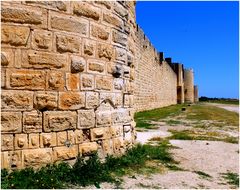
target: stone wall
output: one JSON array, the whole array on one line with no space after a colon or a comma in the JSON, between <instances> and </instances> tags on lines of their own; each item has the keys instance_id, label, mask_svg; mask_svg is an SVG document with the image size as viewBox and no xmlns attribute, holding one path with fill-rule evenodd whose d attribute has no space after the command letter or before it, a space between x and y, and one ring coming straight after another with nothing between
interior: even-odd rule
<instances>
[{"instance_id":1,"label":"stone wall","mask_svg":"<svg viewBox=\"0 0 240 190\"><path fill-rule=\"evenodd\" d=\"M165 106L171 105L177 103L177 89L176 91L177 83L177 75L171 67L166 61L160 61L163 59L147 38L141 28L138 25L136 32L137 39L136 44L136 62L135 75L136 73L135 81L134 104L136 111L148 110Z\"/></svg>"},{"instance_id":2,"label":"stone wall","mask_svg":"<svg viewBox=\"0 0 240 190\"><path fill-rule=\"evenodd\" d=\"M73 161L78 154L88 156L96 150L101 158L109 154L120 154L134 143L135 136L133 116L133 94L135 39L135 2L130 1L110 2L91 1L87 2L53 1L12 1L2 2L1 19L1 42L2 46L1 59L1 85L2 89L1 100L2 111L1 118L1 150L2 168L23 168L29 166L37 167L49 163L60 161ZM166 99L166 94L170 96L164 104L174 103L175 94L171 96L171 87L166 92L158 94L162 85L166 85L174 76L167 76L171 71L167 64L160 65L153 61L148 66L159 67L159 71L154 73L154 78L160 82L155 87L160 89L154 94L148 93L144 96L140 96L140 100L146 97L148 101L155 97L154 102L158 102L157 106L163 105L158 101ZM144 54L144 60L153 54L150 49L148 54ZM138 67L144 67L143 62ZM151 75L149 71L146 76Z\"/></svg>"},{"instance_id":3,"label":"stone wall","mask_svg":"<svg viewBox=\"0 0 240 190\"><path fill-rule=\"evenodd\" d=\"M198 86L196 85L194 85L194 101L195 103L199 102L198 91Z\"/></svg>"},{"instance_id":4,"label":"stone wall","mask_svg":"<svg viewBox=\"0 0 240 190\"><path fill-rule=\"evenodd\" d=\"M193 69L184 69L184 94L185 102L188 103L193 103L194 101L194 78Z\"/></svg>"}]
</instances>

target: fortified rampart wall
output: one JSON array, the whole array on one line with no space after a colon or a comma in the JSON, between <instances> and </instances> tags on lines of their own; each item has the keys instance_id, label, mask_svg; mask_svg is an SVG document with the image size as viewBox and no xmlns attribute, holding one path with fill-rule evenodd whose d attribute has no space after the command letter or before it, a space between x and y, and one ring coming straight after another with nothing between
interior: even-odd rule
<instances>
[{"instance_id":1,"label":"fortified rampart wall","mask_svg":"<svg viewBox=\"0 0 240 190\"><path fill-rule=\"evenodd\" d=\"M134 106L136 109L136 111L140 111L153 109L170 105L177 103L177 93L176 89L177 83L177 75L171 67L166 61L160 61L163 59L157 51L153 46L140 27L138 25L136 32L136 67L135 71L136 77L135 79Z\"/></svg>"},{"instance_id":2,"label":"fortified rampart wall","mask_svg":"<svg viewBox=\"0 0 240 190\"><path fill-rule=\"evenodd\" d=\"M193 103L194 101L194 78L193 69L184 69L184 92L185 102L188 103Z\"/></svg>"},{"instance_id":3,"label":"fortified rampart wall","mask_svg":"<svg viewBox=\"0 0 240 190\"><path fill-rule=\"evenodd\" d=\"M134 71L135 35L135 2L129 1L109 2L91 1L87 2L53 1L10 1L1 3L2 7L1 14L1 42L2 46L1 59L1 85L2 89L1 108L1 150L2 168L22 168L30 166L35 167L58 161L73 161L78 154L88 156L97 151L101 159L108 154L122 154L135 140L133 114L133 91L132 87Z\"/></svg>"}]
</instances>

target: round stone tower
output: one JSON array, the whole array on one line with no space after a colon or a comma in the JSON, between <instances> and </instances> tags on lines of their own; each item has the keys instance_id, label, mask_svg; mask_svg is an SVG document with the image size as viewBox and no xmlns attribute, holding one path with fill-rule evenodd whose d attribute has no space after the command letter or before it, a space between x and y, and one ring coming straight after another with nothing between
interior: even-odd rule
<instances>
[{"instance_id":1,"label":"round stone tower","mask_svg":"<svg viewBox=\"0 0 240 190\"><path fill-rule=\"evenodd\" d=\"M186 103L193 103L194 101L194 84L193 69L184 69L184 98Z\"/></svg>"}]
</instances>

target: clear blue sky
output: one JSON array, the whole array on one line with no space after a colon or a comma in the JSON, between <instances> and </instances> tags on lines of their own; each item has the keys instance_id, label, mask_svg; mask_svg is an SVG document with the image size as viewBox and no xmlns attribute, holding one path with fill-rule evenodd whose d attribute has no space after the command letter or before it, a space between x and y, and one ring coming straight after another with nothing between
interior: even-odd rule
<instances>
[{"instance_id":1,"label":"clear blue sky","mask_svg":"<svg viewBox=\"0 0 240 190\"><path fill-rule=\"evenodd\" d=\"M136 12L137 22L144 31L147 36L158 51L163 51L165 57L172 57L173 62L179 62L184 64L186 68L193 68L195 75L195 84L199 85L199 95L202 96L214 97L237 98L239 97L239 49L239 32L238 19L239 17L238 2L182 2L159 1L151 2L138 1L136 7Z\"/></svg>"}]
</instances>

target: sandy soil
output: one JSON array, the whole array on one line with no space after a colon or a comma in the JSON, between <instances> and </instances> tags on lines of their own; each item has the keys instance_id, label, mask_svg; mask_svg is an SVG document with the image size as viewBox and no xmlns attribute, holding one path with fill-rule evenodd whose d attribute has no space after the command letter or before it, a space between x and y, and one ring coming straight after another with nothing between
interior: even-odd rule
<instances>
[{"instance_id":1,"label":"sandy soil","mask_svg":"<svg viewBox=\"0 0 240 190\"><path fill-rule=\"evenodd\" d=\"M212 103L210 104L218 107L223 108L227 110L239 113L239 106L238 105L234 105L220 104Z\"/></svg>"}]
</instances>

